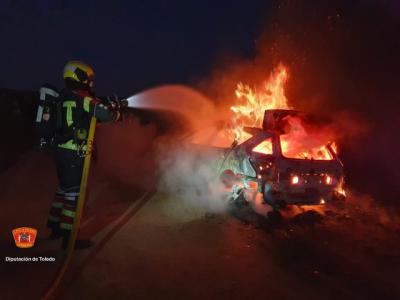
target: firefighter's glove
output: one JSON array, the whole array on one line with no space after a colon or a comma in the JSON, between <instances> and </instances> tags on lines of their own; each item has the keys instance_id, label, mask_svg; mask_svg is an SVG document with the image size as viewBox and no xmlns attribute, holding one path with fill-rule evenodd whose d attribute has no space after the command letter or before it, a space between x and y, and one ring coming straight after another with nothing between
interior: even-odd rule
<instances>
[{"instance_id":1,"label":"firefighter's glove","mask_svg":"<svg viewBox=\"0 0 400 300\"><path fill-rule=\"evenodd\" d=\"M120 111L126 109L128 106L128 101L125 99L120 99L122 100L117 99L112 101L111 102L111 109Z\"/></svg>"},{"instance_id":2,"label":"firefighter's glove","mask_svg":"<svg viewBox=\"0 0 400 300\"><path fill-rule=\"evenodd\" d=\"M129 104L127 99L121 99L120 101L119 99L120 105L120 109L123 110L127 108L128 107L128 103Z\"/></svg>"}]
</instances>

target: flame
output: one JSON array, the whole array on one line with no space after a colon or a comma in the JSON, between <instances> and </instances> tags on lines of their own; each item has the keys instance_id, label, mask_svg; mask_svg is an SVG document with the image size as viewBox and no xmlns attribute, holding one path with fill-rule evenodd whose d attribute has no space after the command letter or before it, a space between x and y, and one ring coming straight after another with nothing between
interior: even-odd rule
<instances>
[{"instance_id":1,"label":"flame","mask_svg":"<svg viewBox=\"0 0 400 300\"><path fill-rule=\"evenodd\" d=\"M229 132L234 135L235 138L239 143L244 141L249 137L244 135L243 127L261 127L265 110L270 109L290 109L287 99L285 95L284 86L288 78L288 72L286 67L281 63L272 73L267 81L264 82L259 90L256 89L242 83L238 83L235 93L237 100L236 105L230 107L232 112L233 112L232 125Z\"/></svg>"},{"instance_id":2,"label":"flame","mask_svg":"<svg viewBox=\"0 0 400 300\"><path fill-rule=\"evenodd\" d=\"M340 188L336 190L336 191L344 197L348 196L346 194L345 188L344 190L341 186Z\"/></svg>"},{"instance_id":3,"label":"flame","mask_svg":"<svg viewBox=\"0 0 400 300\"><path fill-rule=\"evenodd\" d=\"M235 93L237 99L235 105L231 107L232 114L231 125L227 130L227 134L231 137L234 137L237 142L241 143L248 139L249 135L244 131L244 127L254 127L261 128L264 116L265 110L272 109L292 109L285 94L285 85L289 76L287 68L283 64L279 64L266 81L262 84L260 88L252 88L248 85L242 83L238 83ZM283 155L289 158L324 160L331 160L333 157L327 145L330 145L332 150L337 154L337 147L333 140L334 136L330 128L313 128L303 123L302 119L295 117L287 117L288 129L280 136ZM266 154L271 154L272 146L267 145L263 142L254 148L253 151Z\"/></svg>"},{"instance_id":4,"label":"flame","mask_svg":"<svg viewBox=\"0 0 400 300\"><path fill-rule=\"evenodd\" d=\"M335 154L338 154L338 147L336 143L334 142L332 142L330 146L331 146L331 148Z\"/></svg>"},{"instance_id":5,"label":"flame","mask_svg":"<svg viewBox=\"0 0 400 300\"><path fill-rule=\"evenodd\" d=\"M268 139L262 142L251 150L254 152L265 154L271 154L273 153L272 148L272 143L271 139Z\"/></svg>"},{"instance_id":6,"label":"flame","mask_svg":"<svg viewBox=\"0 0 400 300\"><path fill-rule=\"evenodd\" d=\"M326 160L332 160L333 157L327 146L331 141L333 137L333 133L329 127L323 127L315 128L308 125L308 129L300 118L296 117L286 117L290 129L289 129L287 133L280 136L282 155L288 158L303 159Z\"/></svg>"}]
</instances>

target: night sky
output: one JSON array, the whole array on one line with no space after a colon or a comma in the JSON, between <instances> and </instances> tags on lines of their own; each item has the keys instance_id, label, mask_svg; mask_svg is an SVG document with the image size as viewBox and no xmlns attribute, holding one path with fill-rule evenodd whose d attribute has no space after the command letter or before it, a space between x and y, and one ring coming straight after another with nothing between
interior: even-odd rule
<instances>
[{"instance_id":1,"label":"night sky","mask_svg":"<svg viewBox=\"0 0 400 300\"><path fill-rule=\"evenodd\" d=\"M271 1L259 0L245 1L225 0L215 1L209 0L187 1L145 1L43 0L5 0L0 2L0 31L2 42L0 49L0 64L2 71L0 77L0 88L35 89L46 81L61 86L62 69L66 61L77 58L93 65L97 74L96 92L103 95L114 93L128 95L145 88L164 83L187 83L207 75L217 60L226 53L240 57L251 57L255 50L254 40L260 35L260 25L268 14Z\"/></svg>"}]
</instances>

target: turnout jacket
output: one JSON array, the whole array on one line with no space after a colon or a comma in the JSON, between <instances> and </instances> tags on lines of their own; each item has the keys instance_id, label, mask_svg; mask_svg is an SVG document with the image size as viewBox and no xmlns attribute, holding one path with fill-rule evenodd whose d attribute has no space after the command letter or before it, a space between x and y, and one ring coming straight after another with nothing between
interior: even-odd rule
<instances>
[{"instance_id":1,"label":"turnout jacket","mask_svg":"<svg viewBox=\"0 0 400 300\"><path fill-rule=\"evenodd\" d=\"M112 110L101 102L101 100L95 97L85 90L73 90L66 88L60 92L61 117L62 125L57 139L58 147L73 150L78 150L78 145L86 144L89 130L91 117L94 117L98 120L103 122L116 121L119 116L118 112Z\"/></svg>"}]
</instances>

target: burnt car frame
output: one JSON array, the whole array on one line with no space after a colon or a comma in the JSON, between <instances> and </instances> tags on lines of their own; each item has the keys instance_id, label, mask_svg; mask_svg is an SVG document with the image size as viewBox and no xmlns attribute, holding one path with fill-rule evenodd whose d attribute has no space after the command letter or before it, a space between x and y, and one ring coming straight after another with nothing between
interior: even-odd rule
<instances>
[{"instance_id":1,"label":"burnt car frame","mask_svg":"<svg viewBox=\"0 0 400 300\"><path fill-rule=\"evenodd\" d=\"M230 148L225 150L218 163L218 169L222 182L231 189L230 199L234 200L246 198L248 194L261 193L263 202L271 206L275 211L287 205L321 205L331 203L336 200L344 200L344 194L343 188L344 180L343 165L330 142L325 147L330 159L294 158L285 157L281 144L282 129L286 117L293 116L304 118L309 117L301 112L290 110L266 110L263 122L263 128L245 128L245 131L252 136L240 144L233 143ZM267 154L256 151L258 146L268 140L271 144L271 152Z\"/></svg>"}]
</instances>

